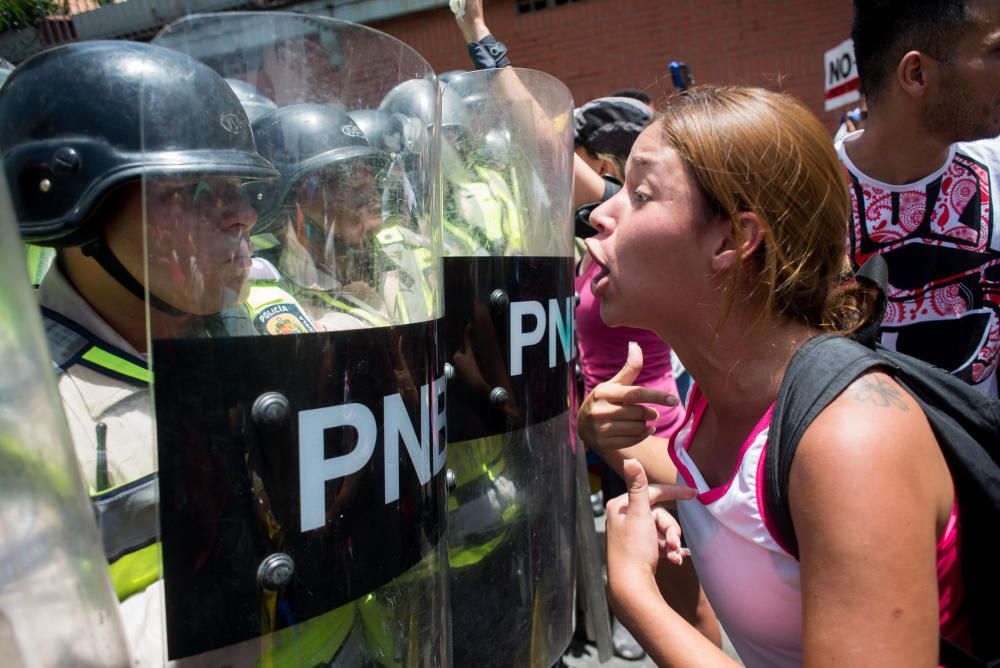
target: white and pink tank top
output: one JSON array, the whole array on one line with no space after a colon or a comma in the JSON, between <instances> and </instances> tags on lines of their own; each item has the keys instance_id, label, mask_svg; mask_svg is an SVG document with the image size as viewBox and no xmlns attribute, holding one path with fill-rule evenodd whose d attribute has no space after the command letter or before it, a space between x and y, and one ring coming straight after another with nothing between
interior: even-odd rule
<instances>
[{"instance_id":1,"label":"white and pink tank top","mask_svg":"<svg viewBox=\"0 0 1000 668\"><path fill-rule=\"evenodd\" d=\"M773 407L769 408L743 444L732 476L724 486L709 488L687 450L708 403L695 385L692 390L684 423L670 442L669 453L678 470L678 481L699 490L696 499L677 502L684 536L703 587L722 625L744 663L750 668L768 666L777 668L801 666L803 657L800 576L798 561L776 541L768 528L764 510L764 455ZM938 544L938 576L941 599L942 630L962 645L966 639L963 621L955 612L961 597L961 582L958 559L958 517L957 508Z\"/></svg>"}]
</instances>

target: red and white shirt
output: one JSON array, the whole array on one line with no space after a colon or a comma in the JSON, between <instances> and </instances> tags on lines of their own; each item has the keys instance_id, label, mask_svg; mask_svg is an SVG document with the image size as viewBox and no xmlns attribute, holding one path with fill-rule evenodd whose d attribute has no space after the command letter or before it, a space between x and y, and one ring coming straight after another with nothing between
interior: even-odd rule
<instances>
[{"instance_id":1,"label":"red and white shirt","mask_svg":"<svg viewBox=\"0 0 1000 668\"><path fill-rule=\"evenodd\" d=\"M995 220L1000 194L996 171L1000 170L1000 138L952 145L946 162L941 168L919 181L902 185L887 184L868 177L853 164L843 146L858 138L863 130L848 135L835 145L848 174L853 212L848 252L857 267L876 252L885 258L890 269L882 341L887 346L939 366L993 396L998 396L996 372L1000 350L1000 223Z\"/></svg>"}]
</instances>

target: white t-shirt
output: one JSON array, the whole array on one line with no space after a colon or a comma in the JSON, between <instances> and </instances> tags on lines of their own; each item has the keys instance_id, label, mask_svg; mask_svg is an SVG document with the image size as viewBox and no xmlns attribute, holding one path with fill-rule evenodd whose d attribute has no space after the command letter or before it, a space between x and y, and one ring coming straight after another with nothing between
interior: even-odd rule
<instances>
[{"instance_id":1,"label":"white t-shirt","mask_svg":"<svg viewBox=\"0 0 1000 668\"><path fill-rule=\"evenodd\" d=\"M849 175L853 222L850 228L849 252L856 266L877 252L885 258L890 271L882 338L883 344L946 369L986 393L997 397L996 369L1000 352L1000 225L995 212L1000 202L997 172L1000 168L1000 138L952 145L945 165L919 181L902 185L887 184L868 177L856 167L843 147L858 138L863 131L845 136L835 147Z\"/></svg>"}]
</instances>

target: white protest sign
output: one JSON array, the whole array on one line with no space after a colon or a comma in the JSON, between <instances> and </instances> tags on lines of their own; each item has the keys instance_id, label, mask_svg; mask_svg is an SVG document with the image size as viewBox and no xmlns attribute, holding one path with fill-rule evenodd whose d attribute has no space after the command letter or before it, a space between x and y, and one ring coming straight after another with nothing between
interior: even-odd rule
<instances>
[{"instance_id":1,"label":"white protest sign","mask_svg":"<svg viewBox=\"0 0 1000 668\"><path fill-rule=\"evenodd\" d=\"M827 51L824 57L825 97L825 110L830 111L860 100L860 82L854 56L853 40L847 39L832 49Z\"/></svg>"}]
</instances>

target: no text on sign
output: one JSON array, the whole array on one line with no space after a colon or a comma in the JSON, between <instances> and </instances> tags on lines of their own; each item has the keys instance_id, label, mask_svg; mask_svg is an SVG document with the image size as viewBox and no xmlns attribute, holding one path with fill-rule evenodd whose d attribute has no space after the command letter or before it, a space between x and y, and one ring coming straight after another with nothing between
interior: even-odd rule
<instances>
[{"instance_id":1,"label":"no text on sign","mask_svg":"<svg viewBox=\"0 0 1000 668\"><path fill-rule=\"evenodd\" d=\"M830 111L860 100L860 82L854 56L853 39L848 39L831 49L825 52L824 59L825 94L825 110Z\"/></svg>"}]
</instances>

